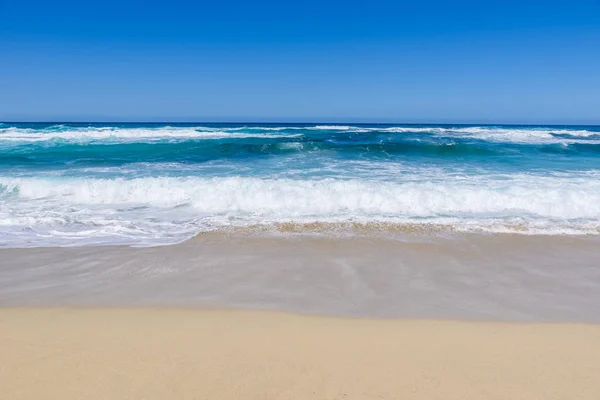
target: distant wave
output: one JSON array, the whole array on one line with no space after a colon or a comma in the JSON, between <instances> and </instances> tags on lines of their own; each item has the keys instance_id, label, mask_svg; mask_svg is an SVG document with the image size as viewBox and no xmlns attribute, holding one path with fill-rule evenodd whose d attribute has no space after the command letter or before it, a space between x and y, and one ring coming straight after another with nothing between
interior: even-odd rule
<instances>
[{"instance_id":1,"label":"distant wave","mask_svg":"<svg viewBox=\"0 0 600 400\"><path fill-rule=\"evenodd\" d=\"M347 130L358 129L360 128L350 126L336 125L319 125L312 127L308 127L308 129L323 130Z\"/></svg>"},{"instance_id":2,"label":"distant wave","mask_svg":"<svg viewBox=\"0 0 600 400\"><path fill-rule=\"evenodd\" d=\"M245 128L254 130L277 131L289 130L326 131L334 132L363 133L375 132L386 133L426 133L439 136L460 137L504 142L527 143L544 143L553 142L561 139L594 138L600 139L600 126L597 130L526 127L504 127L482 126L456 127L416 126L394 126L390 127L382 126L372 127L366 126L336 125L298 126L279 127L260 127L256 126Z\"/></svg>"},{"instance_id":3,"label":"distant wave","mask_svg":"<svg viewBox=\"0 0 600 400\"><path fill-rule=\"evenodd\" d=\"M246 155L284 155L294 153L312 155L333 151L337 153L351 155L367 154L373 157L388 157L394 155L403 155L420 154L440 157L489 155L502 154L507 150L467 143L441 142L441 143L412 140L394 142L377 140L373 142L366 141L304 140L295 137L287 136L276 140L252 142L237 140L224 143L214 140L196 146L187 141L166 142L162 141L156 143L138 142L116 143L108 149L103 143L85 143L85 147L71 141L56 143L52 146L36 147L24 147L4 149L0 146L0 164L20 162L25 163L33 156L38 163L47 159L53 163L57 158L61 161L83 159L87 162L99 161L108 162L111 158L121 162L135 162L143 152L147 160L152 162L222 160L232 157L242 157ZM582 148L581 151L589 151L589 148Z\"/></svg>"},{"instance_id":4,"label":"distant wave","mask_svg":"<svg viewBox=\"0 0 600 400\"><path fill-rule=\"evenodd\" d=\"M40 142L57 140L79 142L99 141L116 142L150 142L166 140L199 140L232 138L236 139L253 138L273 138L298 137L302 134L277 135L262 133L247 133L235 132L239 129L231 130L220 130L188 128L177 128L167 127L155 129L141 128L89 128L61 129L59 125L45 130L10 128L0 129L0 141L25 142Z\"/></svg>"},{"instance_id":5,"label":"distant wave","mask_svg":"<svg viewBox=\"0 0 600 400\"><path fill-rule=\"evenodd\" d=\"M524 143L576 143L581 142L581 138L589 139L593 137L600 138L600 132L584 130L536 129L489 128L476 127L470 128L446 129L431 131L434 133L443 135L501 142ZM559 135L569 135L569 137L563 137ZM595 142L600 144L600 139ZM591 142L587 139L586 142Z\"/></svg>"},{"instance_id":6,"label":"distant wave","mask_svg":"<svg viewBox=\"0 0 600 400\"><path fill-rule=\"evenodd\" d=\"M368 132L409 133L426 133L439 136L462 138L467 138L491 141L519 143L537 143L541 144L550 143L575 143L580 142L580 138L592 138L599 139L595 143L600 143L600 130L596 131L581 129L525 128L489 127L382 127L332 126L324 125L326 126L317 126L311 129L338 131L355 132L363 133Z\"/></svg>"},{"instance_id":7,"label":"distant wave","mask_svg":"<svg viewBox=\"0 0 600 400\"><path fill-rule=\"evenodd\" d=\"M66 125L53 125L42 129L18 127L14 126L0 127L0 142L27 142L62 141L85 142L93 141L100 142L154 142L161 141L259 138L284 138L306 136L328 132L352 134L406 134L421 134L437 137L471 139L494 142L523 144L586 143L600 144L600 130L544 128L482 127L455 127L415 126L377 127L334 125L263 127L259 126L221 127L175 127L169 126L149 128L129 127L73 127Z\"/></svg>"}]
</instances>

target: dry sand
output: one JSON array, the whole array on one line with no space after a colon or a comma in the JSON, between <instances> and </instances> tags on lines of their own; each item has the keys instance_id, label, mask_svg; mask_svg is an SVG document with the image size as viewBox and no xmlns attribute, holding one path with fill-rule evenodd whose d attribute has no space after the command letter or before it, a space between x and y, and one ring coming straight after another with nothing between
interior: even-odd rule
<instances>
[{"instance_id":1,"label":"dry sand","mask_svg":"<svg viewBox=\"0 0 600 400\"><path fill-rule=\"evenodd\" d=\"M338 319L266 312L157 309L31 309L10 308L0 310L0 399L279 399L504 399L517 400L600 399L600 325L570 324L537 324L411 320Z\"/></svg>"}]
</instances>

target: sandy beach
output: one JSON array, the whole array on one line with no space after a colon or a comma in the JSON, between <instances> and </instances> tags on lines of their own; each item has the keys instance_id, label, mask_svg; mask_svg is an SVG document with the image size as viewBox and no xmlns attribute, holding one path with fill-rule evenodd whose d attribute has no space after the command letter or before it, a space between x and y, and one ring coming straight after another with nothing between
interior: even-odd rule
<instances>
[{"instance_id":1,"label":"sandy beach","mask_svg":"<svg viewBox=\"0 0 600 400\"><path fill-rule=\"evenodd\" d=\"M403 320L340 319L268 312L164 309L40 309L13 308L0 310L0 340L2 351L0 370L0 399L372 399L541 399L600 399L600 326L580 324L537 324Z\"/></svg>"},{"instance_id":2,"label":"sandy beach","mask_svg":"<svg viewBox=\"0 0 600 400\"><path fill-rule=\"evenodd\" d=\"M491 399L561 400L600 399L600 327L597 310L600 303L596 238L495 235L418 235L404 241L378 237L256 236L245 234L211 234L174 246L144 248L110 247L0 249L0 399L361 399L472 400Z\"/></svg>"}]
</instances>

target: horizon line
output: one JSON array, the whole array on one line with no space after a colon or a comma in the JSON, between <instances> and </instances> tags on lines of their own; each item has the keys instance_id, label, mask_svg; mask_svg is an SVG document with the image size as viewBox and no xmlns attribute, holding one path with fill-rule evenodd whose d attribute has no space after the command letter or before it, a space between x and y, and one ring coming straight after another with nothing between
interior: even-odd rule
<instances>
[{"instance_id":1,"label":"horizon line","mask_svg":"<svg viewBox=\"0 0 600 400\"><path fill-rule=\"evenodd\" d=\"M317 124L332 125L336 124L371 125L468 125L491 126L587 126L600 127L600 123L533 123L529 122L525 123L509 122L511 123L493 122L411 122L353 121L336 120L304 121L285 121L269 120L261 121L235 120L233 121L221 120L148 120L60 120L0 120L0 124L106 124L272 124L306 125L313 124Z\"/></svg>"}]
</instances>

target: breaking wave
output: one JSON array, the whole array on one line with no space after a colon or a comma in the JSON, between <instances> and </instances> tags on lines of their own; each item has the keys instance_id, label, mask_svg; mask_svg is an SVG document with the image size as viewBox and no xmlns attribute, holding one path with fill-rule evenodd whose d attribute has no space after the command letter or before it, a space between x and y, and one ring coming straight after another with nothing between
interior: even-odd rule
<instances>
[{"instance_id":1,"label":"breaking wave","mask_svg":"<svg viewBox=\"0 0 600 400\"><path fill-rule=\"evenodd\" d=\"M195 178L83 179L0 179L0 232L11 229L15 237L19 231L28 235L30 243L60 245L65 236L76 243L83 231L82 243L99 240L111 243L130 243L145 244L178 242L203 231L235 226L244 226L280 223L325 223L374 222L394 224L449 224L457 229L546 233L598 233L600 228L600 182L597 177L577 178L518 175L510 178L484 179L480 177L462 178L441 177L436 181L396 183L353 180L307 180L240 178Z\"/></svg>"},{"instance_id":2,"label":"breaking wave","mask_svg":"<svg viewBox=\"0 0 600 400\"><path fill-rule=\"evenodd\" d=\"M259 138L276 138L299 137L305 135L318 135L325 132L394 134L422 134L434 137L461 138L506 143L528 144L577 143L600 143L600 129L552 128L471 126L467 127L411 126L356 126L344 125L274 126L206 127L200 126L173 127L169 126L153 127L124 127L104 126L76 127L65 125L54 125L41 128L26 128L11 126L6 127L0 126L0 142L26 142L63 141L84 142L95 141L118 142L153 142L162 141Z\"/></svg>"}]
</instances>

